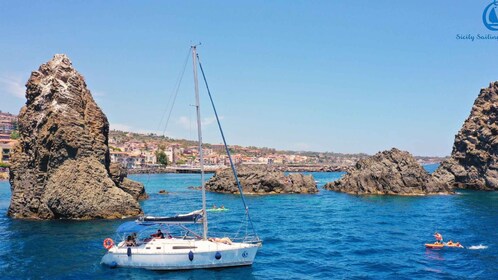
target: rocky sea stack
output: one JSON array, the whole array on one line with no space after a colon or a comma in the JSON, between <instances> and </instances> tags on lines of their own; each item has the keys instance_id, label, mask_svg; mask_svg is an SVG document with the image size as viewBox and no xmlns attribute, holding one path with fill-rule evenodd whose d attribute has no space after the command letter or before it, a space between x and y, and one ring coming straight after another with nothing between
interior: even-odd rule
<instances>
[{"instance_id":1,"label":"rocky sea stack","mask_svg":"<svg viewBox=\"0 0 498 280\"><path fill-rule=\"evenodd\" d=\"M480 93L473 105L470 115L464 123L461 129L455 137L455 139L450 159L442 163L433 176L438 180L449 184L456 188L464 188L482 190L498 190L498 81L490 84L488 88L481 89Z\"/></svg>"},{"instance_id":2,"label":"rocky sea stack","mask_svg":"<svg viewBox=\"0 0 498 280\"><path fill-rule=\"evenodd\" d=\"M272 167L255 165L240 165L237 169L239 179L245 194L273 194L296 193L317 193L318 191L316 184L312 175L305 176L297 173L292 173L286 176L283 172L273 170ZM227 193L239 193L237 185L231 169L224 169L217 172L206 184L206 190L214 192Z\"/></svg>"},{"instance_id":3,"label":"rocky sea stack","mask_svg":"<svg viewBox=\"0 0 498 280\"><path fill-rule=\"evenodd\" d=\"M388 151L379 152L373 156L358 161L352 170L339 180L334 182L327 183L324 187L326 189L353 194L355 194L421 195L451 193L450 187L446 184L435 181L431 176L415 159L410 153L394 148Z\"/></svg>"},{"instance_id":4,"label":"rocky sea stack","mask_svg":"<svg viewBox=\"0 0 498 280\"><path fill-rule=\"evenodd\" d=\"M143 214L137 200L146 196L142 184L128 180L119 167L110 171L110 161L108 143L109 124L107 118L95 102L83 78L72 66L71 62L66 55L58 54L50 61L32 73L26 85L26 103L19 113L20 142L13 150L11 159L10 178L12 196L8 215L15 218L36 219L73 219L118 218Z\"/></svg>"}]
</instances>

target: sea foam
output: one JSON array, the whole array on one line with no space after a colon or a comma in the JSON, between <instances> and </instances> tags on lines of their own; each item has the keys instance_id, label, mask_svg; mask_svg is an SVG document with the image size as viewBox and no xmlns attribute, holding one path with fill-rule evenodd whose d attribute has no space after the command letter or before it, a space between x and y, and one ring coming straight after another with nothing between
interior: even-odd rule
<instances>
[{"instance_id":1,"label":"sea foam","mask_svg":"<svg viewBox=\"0 0 498 280\"><path fill-rule=\"evenodd\" d=\"M473 245L468 248L469 249L473 250L486 249L489 247L481 244L479 245Z\"/></svg>"}]
</instances>

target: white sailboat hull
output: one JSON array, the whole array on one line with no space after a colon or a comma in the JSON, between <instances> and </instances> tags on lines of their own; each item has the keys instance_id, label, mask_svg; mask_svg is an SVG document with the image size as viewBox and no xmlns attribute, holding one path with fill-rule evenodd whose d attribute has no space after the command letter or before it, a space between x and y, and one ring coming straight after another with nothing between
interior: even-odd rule
<instances>
[{"instance_id":1,"label":"white sailboat hull","mask_svg":"<svg viewBox=\"0 0 498 280\"><path fill-rule=\"evenodd\" d=\"M204 268L213 268L252 265L260 244L236 243L226 244L201 240L186 240L172 238L174 239L155 239L150 242L134 247L125 247L122 241L118 246L112 247L102 259L101 263L113 267L125 267L142 268L152 270L178 270ZM191 261L189 257L193 257Z\"/></svg>"}]
</instances>

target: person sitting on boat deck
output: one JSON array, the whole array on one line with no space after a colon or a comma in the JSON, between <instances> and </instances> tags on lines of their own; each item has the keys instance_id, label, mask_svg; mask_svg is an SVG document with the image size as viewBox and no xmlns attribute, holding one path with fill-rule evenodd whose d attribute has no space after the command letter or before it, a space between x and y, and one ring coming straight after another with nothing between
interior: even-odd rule
<instances>
[{"instance_id":1,"label":"person sitting on boat deck","mask_svg":"<svg viewBox=\"0 0 498 280\"><path fill-rule=\"evenodd\" d=\"M212 209L217 209L217 206L214 204L213 203Z\"/></svg>"},{"instance_id":2,"label":"person sitting on boat deck","mask_svg":"<svg viewBox=\"0 0 498 280\"><path fill-rule=\"evenodd\" d=\"M151 234L151 236L157 238L164 239L164 234L160 231L162 230L158 229L157 233L153 234Z\"/></svg>"},{"instance_id":3,"label":"person sitting on boat deck","mask_svg":"<svg viewBox=\"0 0 498 280\"><path fill-rule=\"evenodd\" d=\"M443 237L440 233L436 232L435 232L434 236L436 239L436 243L443 243Z\"/></svg>"},{"instance_id":4,"label":"person sitting on boat deck","mask_svg":"<svg viewBox=\"0 0 498 280\"><path fill-rule=\"evenodd\" d=\"M126 242L126 246L130 247L135 246L136 246L136 243L134 239L130 234L127 238Z\"/></svg>"},{"instance_id":5,"label":"person sitting on boat deck","mask_svg":"<svg viewBox=\"0 0 498 280\"><path fill-rule=\"evenodd\" d=\"M220 209L225 209L224 205L222 205L221 204Z\"/></svg>"}]
</instances>

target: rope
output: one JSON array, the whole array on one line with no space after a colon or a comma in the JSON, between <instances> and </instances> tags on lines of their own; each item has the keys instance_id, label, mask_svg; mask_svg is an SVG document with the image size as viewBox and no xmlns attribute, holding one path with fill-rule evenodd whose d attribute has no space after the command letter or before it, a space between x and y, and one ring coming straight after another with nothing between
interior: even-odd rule
<instances>
[{"instance_id":1,"label":"rope","mask_svg":"<svg viewBox=\"0 0 498 280\"><path fill-rule=\"evenodd\" d=\"M161 127L161 125L167 112L169 107L169 111L168 115L162 134L164 137L169 122L174 105L178 94L179 90L186 68L190 54L190 48L187 53L187 57L186 57L182 71L180 72L176 82L174 91L172 91L168 100L167 105L158 125L158 131ZM144 186L148 186L149 185L151 173L147 171L147 179L145 183L144 182ZM172 104L171 100L173 100Z\"/></svg>"},{"instance_id":2,"label":"rope","mask_svg":"<svg viewBox=\"0 0 498 280\"><path fill-rule=\"evenodd\" d=\"M187 57L186 57L182 71L180 72L175 85L176 89L171 93L167 103L167 105L158 125L158 131L161 127L161 125L167 112L169 107L169 111L168 115L162 134L164 137L169 122L174 105L178 94L179 90L186 68L190 54L190 48L187 53ZM148 186L150 179L151 172L147 172L147 179L145 184L144 185ZM171 104L171 100L173 100L172 102Z\"/></svg>"},{"instance_id":3,"label":"rope","mask_svg":"<svg viewBox=\"0 0 498 280\"><path fill-rule=\"evenodd\" d=\"M190 53L190 48L189 50L186 57L183 68L178 77L176 85L176 89L174 90L174 94L171 94L169 99L168 100L167 104L166 109L163 114L160 121L159 126L160 127L168 109L169 107L169 111L167 119L162 133L164 136L171 116L171 115L179 90L181 83L183 79L187 64L189 59ZM170 103L172 99L172 103L170 105Z\"/></svg>"},{"instance_id":4,"label":"rope","mask_svg":"<svg viewBox=\"0 0 498 280\"><path fill-rule=\"evenodd\" d=\"M215 106L207 81L201 62L198 55L197 56L198 62L206 87L211 103L217 122L223 141L228 158L237 184L238 189L240 193L243 202L247 217L250 223L254 236L258 237L257 236L254 226L249 214L249 209L245 200L240 182L237 175L237 172L233 163L231 155L227 145L226 141L221 125Z\"/></svg>"}]
</instances>

